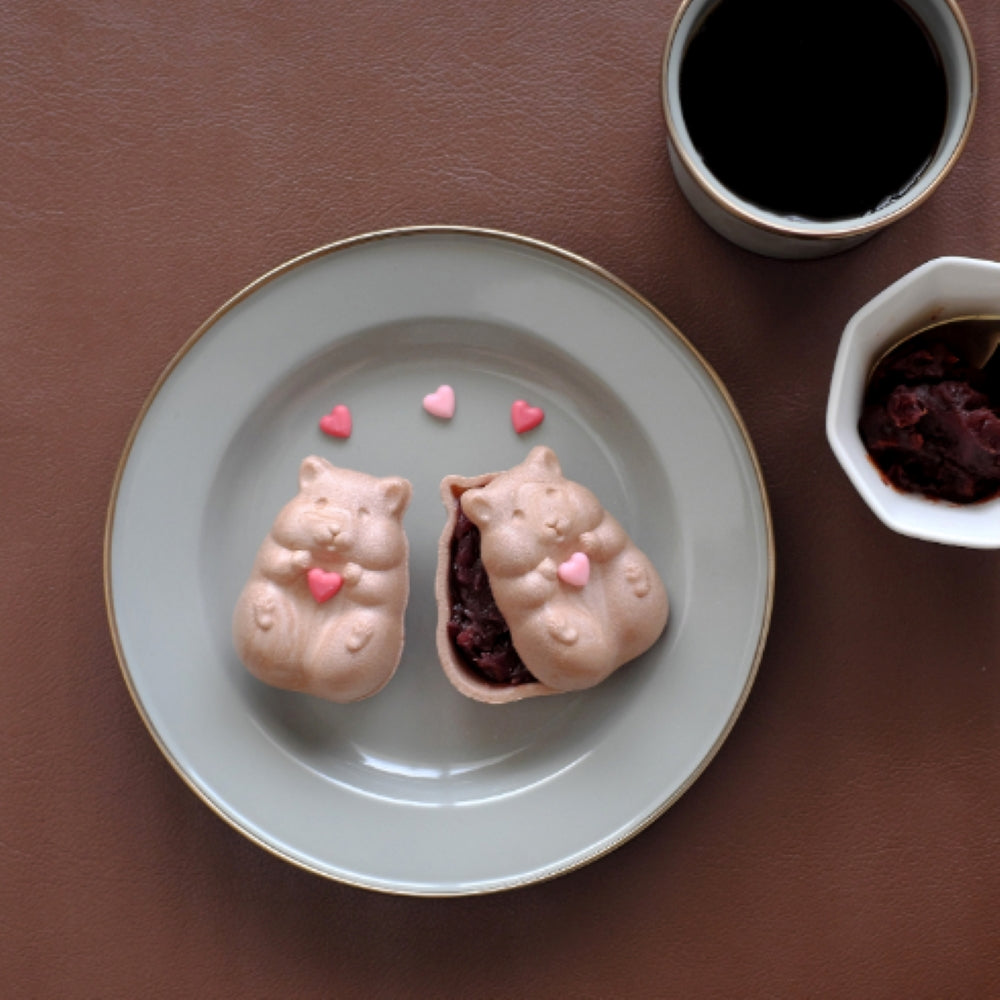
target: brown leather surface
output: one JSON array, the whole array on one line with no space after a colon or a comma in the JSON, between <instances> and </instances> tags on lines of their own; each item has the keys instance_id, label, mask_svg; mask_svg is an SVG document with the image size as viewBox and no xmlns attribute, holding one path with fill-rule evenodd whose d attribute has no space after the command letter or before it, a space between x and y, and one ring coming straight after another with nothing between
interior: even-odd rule
<instances>
[{"instance_id":1,"label":"brown leather surface","mask_svg":"<svg viewBox=\"0 0 1000 1000\"><path fill-rule=\"evenodd\" d=\"M942 253L1000 259L1000 15L993 0L964 0L983 75L978 119L962 161L929 203L889 231L844 256L801 265L760 259L725 243L693 217L668 171L658 93L659 60L676 0L242 4L98 2L6 5L0 11L0 501L0 567L0 995L19 998L206 997L998 997L1000 983L1000 555L921 544L885 530L849 486L826 445L822 418L839 329L860 304L907 270ZM604 860L543 885L479 899L429 900L386 897L311 876L253 846L195 799L157 750L126 693L107 629L102 588L102 536L109 489L127 433L156 377L196 327L237 289L295 253L367 230L430 222L496 227L553 242L607 267L660 307L699 347L730 388L758 447L773 506L779 573L771 635L753 693L729 740L697 784L650 828Z\"/></svg>"}]
</instances>

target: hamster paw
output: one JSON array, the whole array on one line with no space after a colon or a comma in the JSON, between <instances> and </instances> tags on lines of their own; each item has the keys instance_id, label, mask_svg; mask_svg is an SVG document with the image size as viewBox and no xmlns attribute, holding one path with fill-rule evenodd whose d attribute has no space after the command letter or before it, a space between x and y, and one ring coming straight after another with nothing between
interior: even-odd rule
<instances>
[{"instance_id":1,"label":"hamster paw","mask_svg":"<svg viewBox=\"0 0 1000 1000\"><path fill-rule=\"evenodd\" d=\"M641 598L646 596L651 591L651 585L649 577L644 567L635 563L627 563L624 569L625 578L635 596Z\"/></svg>"},{"instance_id":2,"label":"hamster paw","mask_svg":"<svg viewBox=\"0 0 1000 1000\"><path fill-rule=\"evenodd\" d=\"M253 604L253 615L256 625L263 631L267 631L272 628L275 623L275 619L276 603L273 598L267 597L257 599Z\"/></svg>"},{"instance_id":3,"label":"hamster paw","mask_svg":"<svg viewBox=\"0 0 1000 1000\"><path fill-rule=\"evenodd\" d=\"M356 622L351 628L347 635L346 642L346 648L349 653L357 653L361 651L373 637L375 633L375 627L373 623L367 620Z\"/></svg>"},{"instance_id":4,"label":"hamster paw","mask_svg":"<svg viewBox=\"0 0 1000 1000\"><path fill-rule=\"evenodd\" d=\"M579 633L577 629L567 622L561 616L555 615L550 615L546 621L546 628L550 635L559 643L568 646L575 644L579 638Z\"/></svg>"},{"instance_id":5,"label":"hamster paw","mask_svg":"<svg viewBox=\"0 0 1000 1000\"><path fill-rule=\"evenodd\" d=\"M555 582L558 576L558 567L556 562L552 557L547 557L538 564L537 571L546 581Z\"/></svg>"}]
</instances>

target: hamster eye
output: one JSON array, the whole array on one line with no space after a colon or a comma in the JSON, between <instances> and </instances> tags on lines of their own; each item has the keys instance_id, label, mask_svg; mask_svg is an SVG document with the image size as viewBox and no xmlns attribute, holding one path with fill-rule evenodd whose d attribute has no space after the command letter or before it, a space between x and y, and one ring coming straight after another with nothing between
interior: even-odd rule
<instances>
[{"instance_id":1,"label":"hamster eye","mask_svg":"<svg viewBox=\"0 0 1000 1000\"><path fill-rule=\"evenodd\" d=\"M315 507L321 508L325 507L328 503L328 499L323 496L315 498L313 502Z\"/></svg>"},{"instance_id":2,"label":"hamster eye","mask_svg":"<svg viewBox=\"0 0 1000 1000\"><path fill-rule=\"evenodd\" d=\"M555 487L550 486L546 488L545 492L547 496L551 497L556 495L558 491Z\"/></svg>"},{"instance_id":3,"label":"hamster eye","mask_svg":"<svg viewBox=\"0 0 1000 1000\"><path fill-rule=\"evenodd\" d=\"M525 513L523 509L519 508L515 508L513 512L513 517L516 519L522 519L525 517Z\"/></svg>"},{"instance_id":4,"label":"hamster eye","mask_svg":"<svg viewBox=\"0 0 1000 1000\"><path fill-rule=\"evenodd\" d=\"M371 512L369 508L365 506L361 506L358 510L358 515L361 517L365 517L369 516Z\"/></svg>"}]
</instances>

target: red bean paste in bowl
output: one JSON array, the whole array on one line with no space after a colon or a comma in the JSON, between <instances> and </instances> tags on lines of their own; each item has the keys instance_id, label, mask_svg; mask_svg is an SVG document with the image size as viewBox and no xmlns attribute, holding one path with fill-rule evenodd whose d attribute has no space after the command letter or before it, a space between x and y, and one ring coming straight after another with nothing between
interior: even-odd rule
<instances>
[{"instance_id":1,"label":"red bean paste in bowl","mask_svg":"<svg viewBox=\"0 0 1000 1000\"><path fill-rule=\"evenodd\" d=\"M877 365L866 390L859 426L860 435L874 463L892 485L903 491L960 504L974 503L1000 496L1000 414L997 407L998 395L986 372L962 361L943 341L916 337L893 350Z\"/></svg>"},{"instance_id":2,"label":"red bean paste in bowl","mask_svg":"<svg viewBox=\"0 0 1000 1000\"><path fill-rule=\"evenodd\" d=\"M495 684L512 686L536 681L514 648L506 621L495 604L488 576L481 560L481 537L478 527L459 509L451 543L451 559L449 579L449 592L451 607L448 630L450 640L463 659L478 675Z\"/></svg>"}]
</instances>

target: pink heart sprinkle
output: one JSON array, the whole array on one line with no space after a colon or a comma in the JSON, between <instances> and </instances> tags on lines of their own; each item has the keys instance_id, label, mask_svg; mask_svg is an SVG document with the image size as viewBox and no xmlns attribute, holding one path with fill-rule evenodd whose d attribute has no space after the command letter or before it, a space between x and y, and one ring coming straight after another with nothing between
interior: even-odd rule
<instances>
[{"instance_id":1,"label":"pink heart sprinkle","mask_svg":"<svg viewBox=\"0 0 1000 1000\"><path fill-rule=\"evenodd\" d=\"M588 556L582 552L575 552L568 560L560 564L557 571L559 579L571 586L582 588L588 582L590 573L590 562Z\"/></svg>"},{"instance_id":2,"label":"pink heart sprinkle","mask_svg":"<svg viewBox=\"0 0 1000 1000\"><path fill-rule=\"evenodd\" d=\"M514 429L519 434L532 430L541 424L545 416L543 408L530 406L526 401L519 399L514 402L511 407L511 418Z\"/></svg>"},{"instance_id":3,"label":"pink heart sprinkle","mask_svg":"<svg viewBox=\"0 0 1000 1000\"><path fill-rule=\"evenodd\" d=\"M453 388L449 385L443 384L433 393L423 396L423 407L430 415L443 419L451 419L455 412L455 394Z\"/></svg>"},{"instance_id":4,"label":"pink heart sprinkle","mask_svg":"<svg viewBox=\"0 0 1000 1000\"><path fill-rule=\"evenodd\" d=\"M343 584L343 577L338 573L325 571L319 568L311 568L307 574L308 586L316 602L321 604L331 599L341 588Z\"/></svg>"},{"instance_id":5,"label":"pink heart sprinkle","mask_svg":"<svg viewBox=\"0 0 1000 1000\"><path fill-rule=\"evenodd\" d=\"M350 410L346 405L341 404L334 406L330 413L322 417L319 422L320 429L325 433L331 436L341 438L348 438L352 431L352 418Z\"/></svg>"}]
</instances>

